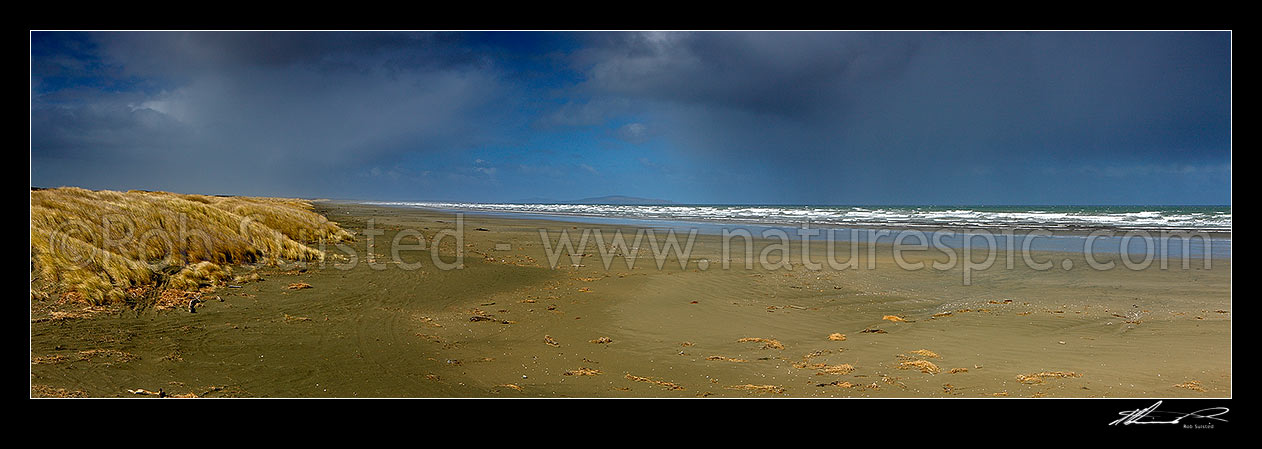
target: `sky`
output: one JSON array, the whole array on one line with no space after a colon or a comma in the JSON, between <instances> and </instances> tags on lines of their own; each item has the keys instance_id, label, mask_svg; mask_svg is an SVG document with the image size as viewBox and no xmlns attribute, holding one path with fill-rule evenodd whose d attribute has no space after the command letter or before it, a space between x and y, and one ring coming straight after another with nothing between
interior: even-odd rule
<instances>
[{"instance_id":1,"label":"sky","mask_svg":"<svg viewBox=\"0 0 1262 449\"><path fill-rule=\"evenodd\" d=\"M533 201L624 195L693 203L872 205L1231 204L1231 35L1227 32L94 32L31 32L31 186L399 201Z\"/></svg>"}]
</instances>

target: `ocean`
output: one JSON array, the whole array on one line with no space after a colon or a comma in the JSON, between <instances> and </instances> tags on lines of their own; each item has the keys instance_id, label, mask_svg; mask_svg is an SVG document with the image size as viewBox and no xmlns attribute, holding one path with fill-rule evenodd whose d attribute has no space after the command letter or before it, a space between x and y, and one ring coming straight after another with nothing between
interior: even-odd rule
<instances>
[{"instance_id":1,"label":"ocean","mask_svg":"<svg viewBox=\"0 0 1262 449\"><path fill-rule=\"evenodd\" d=\"M1163 246L1167 257L1184 256L1183 240L1160 241L1162 232L1203 234L1209 238L1190 238L1186 253L1192 257L1230 258L1232 215L1230 206L832 206L806 205L695 205L679 204L657 205L475 203L449 202L384 202L368 201L363 204L484 213L523 218L559 218L590 223L626 223L714 233L736 226L755 233L777 228L795 238L795 231L805 224L817 229L850 230L879 229L926 229L931 239L937 233L944 233L943 243L950 247L975 246L979 243L966 235L991 230L999 245L1008 246L1007 238L1019 249L1028 238L1030 250L1078 252L1088 247L1095 252L1141 254ZM810 239L834 238L861 241L891 242L898 235L867 235L825 232ZM1052 235L1029 237L1029 230L1044 230ZM1009 237L1000 232L1010 229L1019 230L1015 236Z\"/></svg>"},{"instance_id":2,"label":"ocean","mask_svg":"<svg viewBox=\"0 0 1262 449\"><path fill-rule=\"evenodd\" d=\"M809 223L816 225L851 227L951 227L974 228L1038 228L1052 231L1109 229L1116 230L1172 230L1226 232L1231 230L1232 213L1230 206L984 206L974 207L952 206L867 206L758 205L611 205L420 202L373 203L378 204L455 210L646 219L783 225Z\"/></svg>"}]
</instances>

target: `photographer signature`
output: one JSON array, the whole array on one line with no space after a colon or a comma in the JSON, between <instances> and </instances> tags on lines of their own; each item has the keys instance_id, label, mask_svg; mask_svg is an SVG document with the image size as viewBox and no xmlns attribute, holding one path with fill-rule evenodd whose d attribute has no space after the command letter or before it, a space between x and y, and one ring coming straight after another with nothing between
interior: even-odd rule
<instances>
[{"instance_id":1,"label":"photographer signature","mask_svg":"<svg viewBox=\"0 0 1262 449\"><path fill-rule=\"evenodd\" d=\"M1212 407L1188 413L1158 411L1157 409L1163 402L1159 401L1151 406L1141 409L1119 412L1122 417L1110 423L1109 425L1154 424L1179 424L1184 418L1198 418L1226 422L1226 420L1218 417L1227 413L1229 409L1225 407ZM1158 417L1165 419L1161 421Z\"/></svg>"}]
</instances>

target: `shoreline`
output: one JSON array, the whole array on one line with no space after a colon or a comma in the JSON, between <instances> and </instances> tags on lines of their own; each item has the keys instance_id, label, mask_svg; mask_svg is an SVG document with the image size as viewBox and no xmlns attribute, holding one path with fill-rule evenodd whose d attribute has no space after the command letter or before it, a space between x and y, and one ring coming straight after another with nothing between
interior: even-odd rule
<instances>
[{"instance_id":1,"label":"shoreline","mask_svg":"<svg viewBox=\"0 0 1262 449\"><path fill-rule=\"evenodd\" d=\"M820 237L811 240L822 240L829 231L871 233L885 232L898 233L909 231L926 233L931 239L935 232L970 236L987 234L1004 238L1010 232L1016 236L1013 243L1014 249L1021 248L1024 240L1032 232L1049 232L1049 235L1034 235L1038 239L1063 239L1063 242L1044 243L1030 249L1034 252L1067 253L1082 253L1087 239L1092 239L1093 250L1103 249L1103 254L1119 254L1121 242L1130 232L1139 233L1131 243L1135 254L1143 254L1147 247L1137 248L1135 243L1147 239L1162 240L1163 232L1171 234L1165 245L1167 257L1182 257L1181 243L1185 230L1170 229L1160 230L1144 230L1105 228L1086 230L1031 228L921 226L894 224L886 226L840 226L808 222L812 231L820 231ZM792 231L800 229L800 225L714 220L674 220L650 218L618 217L572 214L549 214L513 211L496 211L430 208L430 207L327 200L333 204L420 210L450 214L460 213L495 218L594 225L654 227L681 230L697 229L701 234L718 235L725 230L743 229L757 231L776 230L785 231L790 240L801 241L801 236ZM1190 231L1189 234L1204 236L1211 240L1210 257L1216 260L1222 259L1231 260L1231 231ZM1190 258L1202 257L1204 253L1204 239L1188 237L1189 241L1199 243L1190 248ZM877 240L876 245L890 245L895 237L891 235L881 235L885 240ZM961 243L946 239L946 247L960 249ZM1153 251L1159 253L1162 247L1159 243L1145 244L1154 247ZM1112 232L1106 236L1093 236L1092 232ZM1006 239L998 243L1006 247ZM1105 243L1097 249L1096 243ZM862 240L850 242L869 243Z\"/></svg>"},{"instance_id":2,"label":"shoreline","mask_svg":"<svg viewBox=\"0 0 1262 449\"><path fill-rule=\"evenodd\" d=\"M788 222L730 219L645 217L573 212L547 212L512 210L493 210L469 208L443 208L404 202L385 202L362 200L323 200L337 203L387 207L414 208L434 211L476 213L508 217L572 218L585 219L628 220L650 222L779 227L793 226L808 223L823 229L855 229L944 231L969 232L989 232L1009 230L1024 231L1047 231L1056 236L1084 236L1100 231L1121 234L1131 232L1162 233L1202 233L1217 238L1231 239L1232 230L1220 228L1118 226L1102 225L1098 226L1078 225L1038 226L1028 224L983 226L917 223L865 222L843 223L804 220L800 222Z\"/></svg>"},{"instance_id":3,"label":"shoreline","mask_svg":"<svg viewBox=\"0 0 1262 449\"><path fill-rule=\"evenodd\" d=\"M1231 397L1230 258L1216 262L1212 269L1119 271L999 269L977 271L972 285L962 285L956 272L902 270L889 254L877 253L870 268L811 271L798 260L781 269L743 268L743 257L733 257L731 270L705 269L666 256L660 266L650 257L629 267L618 257L604 270L596 247L575 267L564 254L551 270L537 229L576 231L574 222L465 215L463 241L433 238L454 225L449 214L414 209L318 202L316 210L359 236L350 247L360 262L346 270L313 264L305 267L235 266L235 274L257 273L265 280L219 291L195 315L181 310L102 312L88 317L63 317L32 311L32 385L40 389L96 396L128 396L133 388L205 396L330 397ZM429 243L425 250L402 251L395 262L390 244L411 228ZM720 263L720 238L706 234L697 238L696 257ZM463 269L444 270L430 259L432 247L439 260L449 262L463 250ZM363 232L369 219L380 232L370 253ZM909 254L910 262L931 262L938 254ZM605 224L593 228L634 232L634 227ZM767 240L755 239L755 254L769 246ZM790 242L789 255L801 251L801 244ZM308 283L312 288L289 290L293 283Z\"/></svg>"}]
</instances>

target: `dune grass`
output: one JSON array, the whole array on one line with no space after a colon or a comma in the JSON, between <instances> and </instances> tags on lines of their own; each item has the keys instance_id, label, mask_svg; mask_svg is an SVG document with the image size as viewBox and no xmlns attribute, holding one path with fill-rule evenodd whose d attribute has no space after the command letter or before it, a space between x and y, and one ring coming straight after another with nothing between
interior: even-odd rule
<instances>
[{"instance_id":1,"label":"dune grass","mask_svg":"<svg viewBox=\"0 0 1262 449\"><path fill-rule=\"evenodd\" d=\"M168 287L188 290L221 281L231 275L231 265L243 263L320 260L325 254L311 245L320 242L330 243L353 240L353 236L315 211L309 202L293 199L210 196L141 191L94 191L72 187L51 189L32 190L30 220L32 296L68 295L95 305L137 301L135 292L152 287Z\"/></svg>"}]
</instances>

